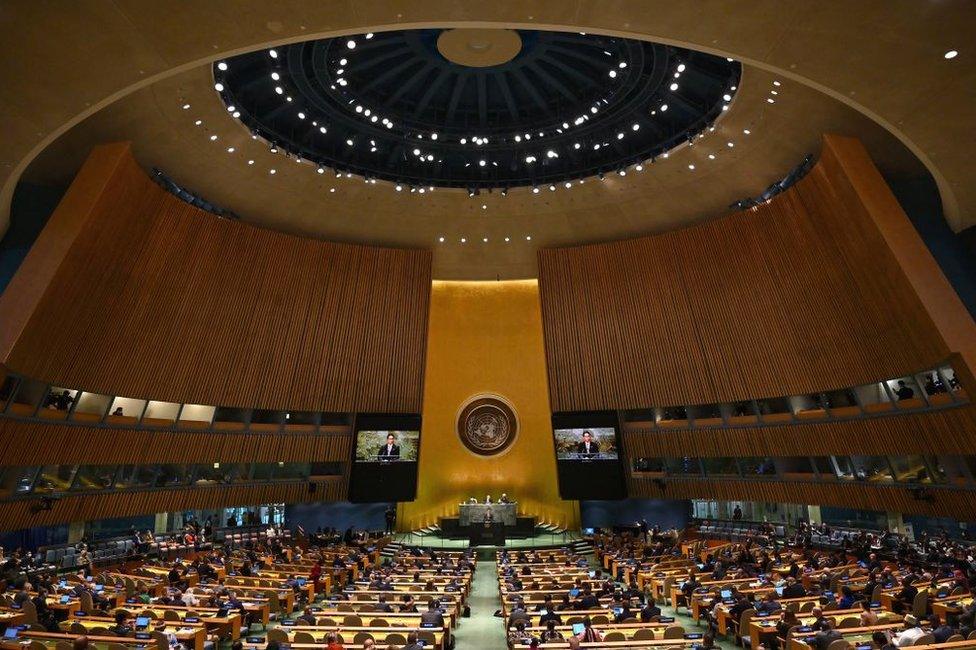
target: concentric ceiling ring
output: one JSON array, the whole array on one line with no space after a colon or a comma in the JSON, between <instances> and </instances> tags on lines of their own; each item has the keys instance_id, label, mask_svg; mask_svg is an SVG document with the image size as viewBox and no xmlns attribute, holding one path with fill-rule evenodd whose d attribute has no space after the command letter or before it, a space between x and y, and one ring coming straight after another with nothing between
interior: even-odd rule
<instances>
[{"instance_id":1,"label":"concentric ceiling ring","mask_svg":"<svg viewBox=\"0 0 976 650\"><path fill-rule=\"evenodd\" d=\"M731 101L741 72L738 62L650 42L584 34L522 30L479 30L469 66L445 57L438 41L450 40L455 30L406 30L313 41L237 56L214 66L215 86L229 109L256 135L266 139L278 150L342 172L414 186L466 187L473 190L547 184L575 180L646 161L686 141L709 126Z\"/></svg>"}]
</instances>

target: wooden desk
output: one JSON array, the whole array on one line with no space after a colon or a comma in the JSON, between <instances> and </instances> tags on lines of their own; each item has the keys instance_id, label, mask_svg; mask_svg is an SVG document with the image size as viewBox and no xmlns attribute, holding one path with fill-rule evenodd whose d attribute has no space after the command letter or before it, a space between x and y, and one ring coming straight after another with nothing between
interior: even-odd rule
<instances>
[{"instance_id":1,"label":"wooden desk","mask_svg":"<svg viewBox=\"0 0 976 650\"><path fill-rule=\"evenodd\" d=\"M149 627L145 632L158 631L168 635L172 634L181 642L191 647L195 650L203 650L206 639L206 626L202 623L182 623L168 622L164 628ZM67 633L73 624L78 624L89 630L96 628L109 628L115 624L114 618L105 617L70 617L58 625ZM130 638L128 637L115 637L119 638Z\"/></svg>"},{"instance_id":2,"label":"wooden desk","mask_svg":"<svg viewBox=\"0 0 976 650\"><path fill-rule=\"evenodd\" d=\"M231 613L223 617L216 615L221 611L216 608L198 607L191 608L182 606L151 604L147 605L139 604L132 604L125 607L119 608L136 616L148 616L155 618L163 619L167 611L175 612L181 620L187 618L187 612L194 612L206 627L222 638L227 638L234 640L239 639L242 622L240 613Z\"/></svg>"}]
</instances>

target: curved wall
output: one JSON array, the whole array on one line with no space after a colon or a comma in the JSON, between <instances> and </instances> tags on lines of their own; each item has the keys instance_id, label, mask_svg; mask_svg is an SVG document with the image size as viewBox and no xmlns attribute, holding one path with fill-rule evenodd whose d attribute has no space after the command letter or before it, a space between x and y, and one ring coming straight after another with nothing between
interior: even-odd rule
<instances>
[{"instance_id":1,"label":"curved wall","mask_svg":"<svg viewBox=\"0 0 976 650\"><path fill-rule=\"evenodd\" d=\"M807 393L876 381L933 366L949 357L950 349L875 221L862 190L848 175L843 157L834 148L846 146L846 140L826 138L821 160L803 180L765 205L691 228L652 237L587 246L539 251L540 281L552 408L556 411L639 408L721 402Z\"/></svg>"},{"instance_id":2,"label":"curved wall","mask_svg":"<svg viewBox=\"0 0 976 650\"><path fill-rule=\"evenodd\" d=\"M346 412L420 412L430 281L430 252L337 244L289 236L214 217L178 199L153 183L135 162L125 144L97 148L0 301L0 344L6 366L27 376L95 392L160 400L258 408Z\"/></svg>"}]
</instances>

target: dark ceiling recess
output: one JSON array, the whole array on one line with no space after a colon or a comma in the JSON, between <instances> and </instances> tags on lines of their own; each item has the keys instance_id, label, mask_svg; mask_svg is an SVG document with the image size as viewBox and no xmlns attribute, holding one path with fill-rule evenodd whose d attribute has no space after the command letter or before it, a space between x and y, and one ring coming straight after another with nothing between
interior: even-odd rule
<instances>
[{"instance_id":1,"label":"dark ceiling recess","mask_svg":"<svg viewBox=\"0 0 976 650\"><path fill-rule=\"evenodd\" d=\"M407 30L312 41L237 56L214 64L215 87L232 114L279 153L308 160L333 171L393 182L408 187L463 187L475 191L568 182L645 163L706 130L728 106L739 84L741 65L725 58L654 43L588 34L518 30L521 48L511 61L486 67L463 66L446 58L437 47L442 30Z\"/></svg>"}]
</instances>

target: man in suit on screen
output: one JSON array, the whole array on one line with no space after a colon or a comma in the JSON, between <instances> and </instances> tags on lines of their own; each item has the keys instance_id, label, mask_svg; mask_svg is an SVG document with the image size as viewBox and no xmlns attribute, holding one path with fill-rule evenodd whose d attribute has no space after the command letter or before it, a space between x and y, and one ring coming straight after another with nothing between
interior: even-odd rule
<instances>
[{"instance_id":1,"label":"man in suit on screen","mask_svg":"<svg viewBox=\"0 0 976 650\"><path fill-rule=\"evenodd\" d=\"M599 445L593 439L592 432L588 431L584 431L582 441L577 444L577 453L588 457L593 456L599 453Z\"/></svg>"},{"instance_id":2,"label":"man in suit on screen","mask_svg":"<svg viewBox=\"0 0 976 650\"><path fill-rule=\"evenodd\" d=\"M399 460L400 458L400 446L396 444L396 439L394 434L391 432L387 434L386 444L379 449L378 456L378 460L387 462Z\"/></svg>"}]
</instances>

